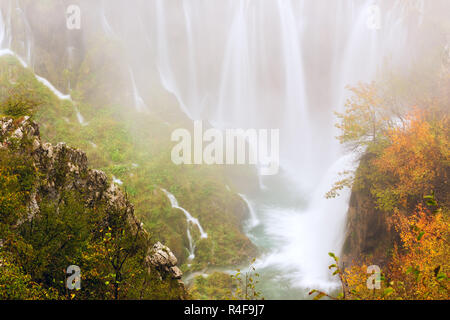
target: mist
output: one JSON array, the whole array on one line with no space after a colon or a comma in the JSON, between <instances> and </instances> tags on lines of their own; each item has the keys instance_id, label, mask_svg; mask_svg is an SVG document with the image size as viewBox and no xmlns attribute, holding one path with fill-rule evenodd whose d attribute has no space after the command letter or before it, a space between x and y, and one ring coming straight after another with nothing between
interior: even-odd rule
<instances>
[{"instance_id":1,"label":"mist","mask_svg":"<svg viewBox=\"0 0 450 320\"><path fill-rule=\"evenodd\" d=\"M0 0L0 48L4 54L9 49L24 61L26 65L50 84L63 96L71 94L79 84L72 71L83 70L85 59L91 60L88 72L97 72L104 84L84 96L86 100L105 105L124 105L128 113L154 116L173 127L201 120L210 127L225 131L233 128L279 130L279 173L273 177L260 174L256 165L257 187L245 189L243 182L235 182L251 213L251 221L243 225L246 234L261 251L255 265L262 273L262 287L267 297L285 299L304 298L309 288L336 289L338 285L328 272L329 252L340 253L345 239L347 214L351 190L346 190L336 199L326 199L325 195L342 172L358 167L359 155L344 148L336 138L338 134L336 112L343 112L345 104L351 93L347 88L361 82L384 81L387 74L409 78L418 68L428 74L440 67L442 48L449 44L448 23L449 1L356 0L166 0L50 1L53 6L41 7L34 1ZM72 30L66 28L69 4L80 6L80 28ZM413 106L412 95L406 94L400 99L398 108L404 111ZM77 109L80 124L90 125L89 112ZM190 260L195 258L195 246L188 227ZM141 122L133 131L143 132L144 126ZM53 30L53 38L42 37L49 30ZM89 51L97 45L96 56ZM205 233L198 220L194 223Z\"/></svg>"}]
</instances>

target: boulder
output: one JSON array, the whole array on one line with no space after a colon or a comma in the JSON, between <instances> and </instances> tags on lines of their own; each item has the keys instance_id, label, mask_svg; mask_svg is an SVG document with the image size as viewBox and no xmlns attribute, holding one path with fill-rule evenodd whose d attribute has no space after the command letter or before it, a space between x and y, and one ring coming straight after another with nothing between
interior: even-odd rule
<instances>
[{"instance_id":1,"label":"boulder","mask_svg":"<svg viewBox=\"0 0 450 320\"><path fill-rule=\"evenodd\" d=\"M170 249L159 242L157 242L150 250L148 255L146 261L149 265L153 267L159 272L161 277L165 277L168 275L174 279L181 279L182 273L180 269L176 266L178 262L177 259Z\"/></svg>"}]
</instances>

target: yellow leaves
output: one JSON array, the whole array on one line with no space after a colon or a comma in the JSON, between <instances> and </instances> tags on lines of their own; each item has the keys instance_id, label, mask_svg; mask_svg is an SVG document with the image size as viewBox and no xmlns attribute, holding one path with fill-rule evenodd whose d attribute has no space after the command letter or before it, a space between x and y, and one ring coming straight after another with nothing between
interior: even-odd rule
<instances>
[{"instance_id":1,"label":"yellow leaves","mask_svg":"<svg viewBox=\"0 0 450 320\"><path fill-rule=\"evenodd\" d=\"M346 101L344 113L335 113L340 121L335 127L341 129L342 133L338 138L340 142L348 145L353 148L363 147L371 145L385 129L389 126L390 120L387 109L384 104L382 99L379 94L378 89L375 83L367 84L361 83L354 87L347 87L354 94Z\"/></svg>"},{"instance_id":2,"label":"yellow leaves","mask_svg":"<svg viewBox=\"0 0 450 320\"><path fill-rule=\"evenodd\" d=\"M433 207L434 212L420 203L412 214L406 215L397 210L392 219L392 223L398 232L400 243L394 246L393 253L389 263L385 268L386 278L381 284L381 288L376 290L369 290L366 285L367 275L367 263L358 264L344 271L344 277L347 284L350 299L437 299L449 300L450 285L449 281L450 273L450 247L448 241L450 234L450 224L448 220L448 212L434 210L437 205Z\"/></svg>"},{"instance_id":3,"label":"yellow leaves","mask_svg":"<svg viewBox=\"0 0 450 320\"><path fill-rule=\"evenodd\" d=\"M377 208L386 213L389 232L398 234L398 243L388 251L393 253L383 271L389 280L383 282L381 291L368 291L365 284L366 274L365 265L359 265L347 270L345 274L351 294L351 298L360 299L449 299L450 259L448 209L448 175L450 171L450 125L448 115L448 103L439 108L435 108L427 101L426 111L416 108L405 117L402 111L390 113L385 101L380 98L374 85L360 85L350 89L354 96L347 100L346 113L337 115L342 120L338 126L343 132L339 139L343 142L355 142L368 146L354 179L353 187L369 188L370 193L376 200ZM388 116L394 114L401 122L392 122ZM342 183L335 186L332 192L340 191ZM369 137L377 139L367 143ZM442 207L437 206L437 202L442 203ZM434 191L433 196L425 197Z\"/></svg>"},{"instance_id":4,"label":"yellow leaves","mask_svg":"<svg viewBox=\"0 0 450 320\"><path fill-rule=\"evenodd\" d=\"M372 163L379 172L389 178L391 182L388 186L384 185L377 186L380 203L385 203L390 195L395 194L399 205L403 208L408 208L408 200L411 196L420 197L434 189L435 185L446 183L447 178L448 166L450 160L447 150L441 146L449 144L449 137L443 129L445 127L444 123L448 122L446 118L435 120L430 120L428 114L415 108L407 117L405 124L401 127L390 129L387 135L390 143Z\"/></svg>"},{"instance_id":5,"label":"yellow leaves","mask_svg":"<svg viewBox=\"0 0 450 320\"><path fill-rule=\"evenodd\" d=\"M416 212L410 216L398 215L398 222L397 223L402 244L402 248L395 247L391 269L393 277L402 278L405 283L405 292L410 298L419 299L425 298L442 299L448 299L448 280L450 249L447 241L449 234L449 224L446 217L439 213L433 215L421 205L419 205ZM443 269L443 274L438 272Z\"/></svg>"}]
</instances>

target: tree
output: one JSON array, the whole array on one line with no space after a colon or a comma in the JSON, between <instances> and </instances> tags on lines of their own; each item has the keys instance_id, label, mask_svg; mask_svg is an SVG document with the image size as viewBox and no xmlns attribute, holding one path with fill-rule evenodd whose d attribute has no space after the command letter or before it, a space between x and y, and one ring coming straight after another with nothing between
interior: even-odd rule
<instances>
[{"instance_id":1,"label":"tree","mask_svg":"<svg viewBox=\"0 0 450 320\"><path fill-rule=\"evenodd\" d=\"M346 101L344 113L335 113L340 121L336 126L341 131L341 135L337 137L340 142L348 147L353 151L365 152L368 147L374 144L382 137L384 132L389 128L393 126L392 115L384 104L382 98L378 92L378 89L375 83L367 84L360 83L357 87L347 87L352 92L352 96Z\"/></svg>"},{"instance_id":2,"label":"tree","mask_svg":"<svg viewBox=\"0 0 450 320\"><path fill-rule=\"evenodd\" d=\"M129 215L127 208L122 209L108 209L105 221L107 227L102 229L100 233L107 258L113 271L111 274L112 278L112 283L114 290L114 299L119 299L121 291L128 287L121 284L126 280L131 280L134 274L129 271L134 268L133 264L137 258L141 266L144 265L144 261L148 245L147 240L139 230L133 230L128 219Z\"/></svg>"},{"instance_id":3,"label":"tree","mask_svg":"<svg viewBox=\"0 0 450 320\"><path fill-rule=\"evenodd\" d=\"M361 155L358 160L363 160L363 158L369 158L377 154L386 144L386 132L395 126L396 120L403 121L402 117L397 108L393 109L389 108L379 86L375 83L367 84L361 83L354 87L348 87L352 94L346 101L344 113L335 113L339 120L336 126L342 132L337 138L350 152ZM343 178L336 182L331 189L325 196L327 198L334 198L339 196L339 192L345 188L352 188L358 181L359 175L352 171L346 171L339 173ZM365 161L360 161L360 166L359 170L363 172Z\"/></svg>"},{"instance_id":4,"label":"tree","mask_svg":"<svg viewBox=\"0 0 450 320\"><path fill-rule=\"evenodd\" d=\"M253 259L251 264L246 272L242 273L240 269L238 269L236 274L231 276L233 281L236 288L231 294L231 300L257 300L264 299L261 295L261 293L257 290L256 286L259 282L259 275L256 271L256 269L253 264L255 263L256 259Z\"/></svg>"},{"instance_id":5,"label":"tree","mask_svg":"<svg viewBox=\"0 0 450 320\"><path fill-rule=\"evenodd\" d=\"M11 252L15 252L25 272L31 276L34 281L41 283L48 287L55 287L61 295L67 294L66 289L66 269L75 262L86 248L91 239L91 228L96 225L96 216L79 201L81 195L73 191L63 191L57 201L49 196L39 200L39 214L25 221L18 227L17 232L20 237L27 245L28 250L25 252L13 242L9 247Z\"/></svg>"},{"instance_id":6,"label":"tree","mask_svg":"<svg viewBox=\"0 0 450 320\"><path fill-rule=\"evenodd\" d=\"M378 179L372 179L372 193L376 197L379 208L385 211L392 211L396 209L411 211L423 197L435 189L437 200L442 203L446 203L448 199L447 188L448 175L450 171L450 140L449 121L447 115L441 115L439 119L435 119L432 114L416 109L407 115L407 120L403 126L390 129L387 134L389 145L381 151L380 155L371 161L372 167L377 174Z\"/></svg>"}]
</instances>

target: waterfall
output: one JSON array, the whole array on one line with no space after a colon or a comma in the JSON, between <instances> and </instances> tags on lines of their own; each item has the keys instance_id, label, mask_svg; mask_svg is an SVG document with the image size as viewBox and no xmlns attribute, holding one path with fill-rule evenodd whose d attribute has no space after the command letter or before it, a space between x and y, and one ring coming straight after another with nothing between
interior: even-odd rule
<instances>
[{"instance_id":1,"label":"waterfall","mask_svg":"<svg viewBox=\"0 0 450 320\"><path fill-rule=\"evenodd\" d=\"M189 243L189 249L188 247L189 255L189 260L195 259L195 243L192 237L190 229L191 224L197 227L199 232L202 239L206 239L208 236L200 224L199 219L195 218L185 209L179 206L178 202L174 195L169 192L165 189L161 189L165 194L169 200L171 204L172 208L178 209L182 211L186 217L187 225L187 235Z\"/></svg>"},{"instance_id":2,"label":"waterfall","mask_svg":"<svg viewBox=\"0 0 450 320\"><path fill-rule=\"evenodd\" d=\"M77 117L78 122L83 126L89 125L84 119L84 118L76 106L71 97L70 94L64 94L54 87L55 86L46 79L36 74L34 74L35 79L42 84L47 88L56 96L61 100L70 101L72 104ZM15 57L24 68L28 68L28 64L19 56L9 49L2 49L0 52L0 57L8 55Z\"/></svg>"},{"instance_id":3,"label":"waterfall","mask_svg":"<svg viewBox=\"0 0 450 320\"><path fill-rule=\"evenodd\" d=\"M16 4L18 5L16 9L19 13L25 27L25 38L23 42L24 48L23 48L26 53L26 57L28 65L32 65L32 31L29 23L27 17L26 17L24 12L20 6L19 7L19 3Z\"/></svg>"},{"instance_id":4,"label":"waterfall","mask_svg":"<svg viewBox=\"0 0 450 320\"><path fill-rule=\"evenodd\" d=\"M5 39L6 35L6 29L1 10L0 11L0 49L4 48L3 47L3 43Z\"/></svg>"},{"instance_id":5,"label":"waterfall","mask_svg":"<svg viewBox=\"0 0 450 320\"><path fill-rule=\"evenodd\" d=\"M72 101L71 96L69 95L64 94L57 89L46 79L37 75L35 75L35 78L42 84L46 87L61 100L67 100Z\"/></svg>"},{"instance_id":6,"label":"waterfall","mask_svg":"<svg viewBox=\"0 0 450 320\"><path fill-rule=\"evenodd\" d=\"M0 57L8 55L15 57L24 68L29 68L29 64L28 64L31 60L31 45L29 42L27 46L28 58L28 63L21 57L13 51L8 47L4 47L3 43L5 42L6 34L7 30L3 19L4 19L0 9ZM61 100L71 101L79 123L84 126L88 125L84 118L76 106L72 99L70 94L65 94L60 91L48 80L36 74L34 74L35 79L42 84L47 88L56 96ZM19 9L24 20L28 30L31 30L23 12L22 9L18 8ZM30 37L27 33L26 38Z\"/></svg>"},{"instance_id":7,"label":"waterfall","mask_svg":"<svg viewBox=\"0 0 450 320\"><path fill-rule=\"evenodd\" d=\"M136 84L133 71L132 72L131 67L129 71L130 73L131 81L132 85L133 95L136 111L141 112L149 111L148 110L148 108L144 101L140 95L138 90Z\"/></svg>"},{"instance_id":8,"label":"waterfall","mask_svg":"<svg viewBox=\"0 0 450 320\"><path fill-rule=\"evenodd\" d=\"M331 265L327 252L340 252L343 242L342 236L345 232L345 220L350 192L347 190L342 193L340 198L334 199L324 199L324 194L330 190L335 177L343 170L349 168L352 163L352 155L339 158L328 170L320 182L318 188L314 190L309 203L301 212L291 208L271 208L266 223L266 232L279 246L267 256L257 262L259 267L275 266L289 274L294 280L289 283L294 287L305 288L314 288L314 286L329 290L331 288L335 287L335 283L331 281L328 268L321 267Z\"/></svg>"},{"instance_id":9,"label":"waterfall","mask_svg":"<svg viewBox=\"0 0 450 320\"><path fill-rule=\"evenodd\" d=\"M176 82L173 78L172 70L168 54L169 53L166 30L165 26L166 22L164 18L164 0L155 0L156 22L156 28L158 31L157 45L158 49L157 62L157 66L161 81L162 84L166 90L174 95L179 103L182 110L185 113L192 119L194 114L191 114L187 106L186 106L177 86Z\"/></svg>"},{"instance_id":10,"label":"waterfall","mask_svg":"<svg viewBox=\"0 0 450 320\"><path fill-rule=\"evenodd\" d=\"M188 251L189 253L188 260L193 260L195 257L195 245L193 240L191 234L189 227L189 225L187 229L187 234L189 245Z\"/></svg>"},{"instance_id":11,"label":"waterfall","mask_svg":"<svg viewBox=\"0 0 450 320\"><path fill-rule=\"evenodd\" d=\"M0 6L0 51L6 48L10 48L12 40L11 31L11 14L12 6L11 2L9 2L8 13L7 11L5 16L2 11L2 9Z\"/></svg>"},{"instance_id":12,"label":"waterfall","mask_svg":"<svg viewBox=\"0 0 450 320\"><path fill-rule=\"evenodd\" d=\"M115 38L115 34L113 29L107 19L106 14L104 9L105 5L103 0L103 3L101 13L101 23L103 30L107 36L111 38Z\"/></svg>"},{"instance_id":13,"label":"waterfall","mask_svg":"<svg viewBox=\"0 0 450 320\"><path fill-rule=\"evenodd\" d=\"M282 171L291 178L280 183L293 184L292 189L299 190L299 197L308 195L302 207L276 203L257 206L258 214L249 206L252 215L259 216L264 232L258 236L277 243L257 262L264 268L276 268L295 287L310 287L316 285L327 289L335 286L328 269L330 250L340 255L349 196L348 192L333 200L325 199L325 194L339 177L337 173L356 166L352 156L346 156L335 138L337 134L334 123L333 111L341 111L348 96L347 85L355 85L360 81L373 81L386 58L400 66L405 65L409 59L404 57L408 29L402 21L405 3L380 1L384 15L379 28L368 28L368 21L373 0L357 1L295 1L287 0L265 1L225 1L214 5L200 1L185 1L179 6L180 14L174 14L177 9L160 0L156 0L154 9L156 13L155 29L158 52L157 64L163 86L176 97L182 110L192 119L205 119L218 128L236 127L253 128L280 128L280 163ZM265 183L265 177L259 177L260 185L266 186L260 193L265 195L278 192ZM246 202L265 201L260 195L249 196ZM173 34L179 35L176 41L170 41ZM251 239L259 238L254 234L250 231ZM321 38L328 40L325 44L319 42Z\"/></svg>"},{"instance_id":14,"label":"waterfall","mask_svg":"<svg viewBox=\"0 0 450 320\"><path fill-rule=\"evenodd\" d=\"M72 101L70 94L64 94L57 89L55 87L51 82L46 79L36 74L34 74L35 79L46 87L56 96L61 100L65 100ZM6 55L12 56L17 59L22 66L22 67L27 68L29 67L27 63L19 56L9 48L5 48L7 49L1 49L0 52L0 57L3 56L8 56Z\"/></svg>"},{"instance_id":15,"label":"waterfall","mask_svg":"<svg viewBox=\"0 0 450 320\"><path fill-rule=\"evenodd\" d=\"M260 222L257 215L256 211L253 206L253 205L244 194L239 194L239 196L243 199L246 204L250 214L249 224L249 228L253 228L259 225Z\"/></svg>"},{"instance_id":16,"label":"waterfall","mask_svg":"<svg viewBox=\"0 0 450 320\"><path fill-rule=\"evenodd\" d=\"M130 81L136 112L147 111L148 107L142 97L151 98L147 84L154 80L178 101L180 109L192 120L203 120L222 130L227 128L280 129L280 174L275 177L258 176L260 190L241 196L248 206L250 214L248 236L264 249L264 255L258 259L258 266L264 270L276 270L277 277L268 277L276 288L280 279L287 279L290 286L303 288L318 285L327 289L336 285L329 277L329 250L339 254L343 238L349 194L345 193L337 199L327 200L324 196L338 176L337 172L354 168L357 164L351 156L346 156L336 138L334 111L342 111L349 93L345 86L376 80L382 66L386 61L399 68L406 68L417 60L417 50L422 44L414 42L414 22L409 21L407 11L409 4L402 0L314 0L234 0L214 1L192 0L174 1L153 0L149 1L131 1L125 5L118 2L102 1L97 13L99 30L121 44L128 60L124 63L125 75ZM198 229L202 239L207 237L198 220L180 206L173 195L163 189L173 208L181 210L186 216L189 259L195 258L195 242L192 236L193 227ZM0 13L0 55L14 55L25 67L27 63L12 51L11 12L5 16ZM379 28L371 28L368 24L370 8L378 4L382 15ZM70 95L64 95L46 80L36 77L61 99L70 100ZM418 0L418 26L422 25L427 2ZM30 35L26 35L28 62L32 56ZM74 104L80 124L86 123ZM277 297L284 298L279 288Z\"/></svg>"},{"instance_id":17,"label":"waterfall","mask_svg":"<svg viewBox=\"0 0 450 320\"><path fill-rule=\"evenodd\" d=\"M73 106L78 121L80 125L85 126L89 125L88 124L85 120L81 113L74 102L73 101L70 94L64 94L54 87L54 85L52 84L46 79L35 74L35 78L46 87L61 100L66 100L71 102Z\"/></svg>"}]
</instances>

